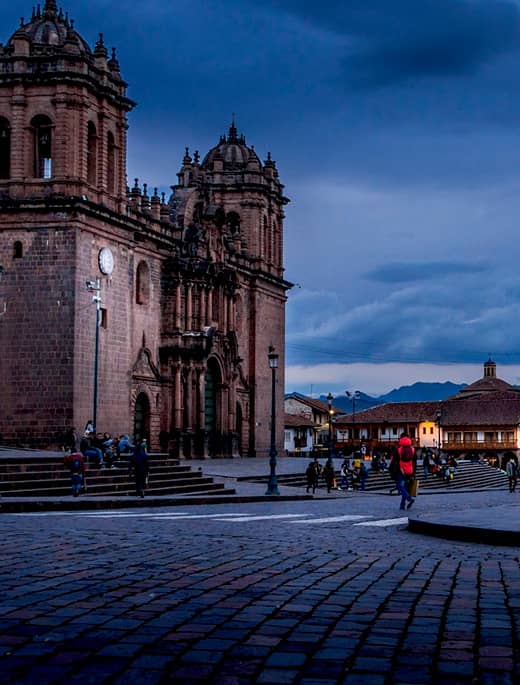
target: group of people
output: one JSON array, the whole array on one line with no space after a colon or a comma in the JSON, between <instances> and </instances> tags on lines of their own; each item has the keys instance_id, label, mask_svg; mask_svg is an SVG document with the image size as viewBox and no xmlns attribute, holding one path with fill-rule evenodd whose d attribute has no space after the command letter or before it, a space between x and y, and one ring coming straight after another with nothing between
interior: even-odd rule
<instances>
[{"instance_id":1,"label":"group of people","mask_svg":"<svg viewBox=\"0 0 520 685\"><path fill-rule=\"evenodd\" d=\"M82 492L86 492L85 467L86 463L93 463L99 468L114 468L114 462L122 458L127 460L135 482L136 495L144 498L149 472L149 461L146 440L141 440L134 445L127 434L112 437L110 433L96 434L92 421L88 421L83 435L79 441L73 427L67 435L66 451L64 463L71 473L71 480L72 494L76 497Z\"/></svg>"},{"instance_id":2,"label":"group of people","mask_svg":"<svg viewBox=\"0 0 520 685\"><path fill-rule=\"evenodd\" d=\"M340 490L360 490L364 491L367 478L368 478L368 470L364 461L358 453L354 457L350 456L345 458L340 468L341 475L341 479L339 487Z\"/></svg>"},{"instance_id":3,"label":"group of people","mask_svg":"<svg viewBox=\"0 0 520 685\"><path fill-rule=\"evenodd\" d=\"M316 456L310 463L306 469L307 493L312 489L313 494L319 486L320 478L324 480L328 494L332 489L347 490L365 490L365 484L368 477L368 470L363 460L356 454L356 458L348 457L345 458L340 468L341 478L340 484L338 485L333 461L330 456L323 467Z\"/></svg>"},{"instance_id":4,"label":"group of people","mask_svg":"<svg viewBox=\"0 0 520 685\"><path fill-rule=\"evenodd\" d=\"M307 490L307 494L311 489L314 494L319 485L320 477L324 480L329 494L332 489L336 487L336 479L333 461L331 457L328 458L324 466L321 465L317 456L309 464L306 470Z\"/></svg>"},{"instance_id":5,"label":"group of people","mask_svg":"<svg viewBox=\"0 0 520 685\"><path fill-rule=\"evenodd\" d=\"M458 464L454 456L452 455L445 456L439 453L435 454L427 448L423 453L423 469L425 479L430 475L440 478L448 484L453 480L458 471Z\"/></svg>"}]
</instances>

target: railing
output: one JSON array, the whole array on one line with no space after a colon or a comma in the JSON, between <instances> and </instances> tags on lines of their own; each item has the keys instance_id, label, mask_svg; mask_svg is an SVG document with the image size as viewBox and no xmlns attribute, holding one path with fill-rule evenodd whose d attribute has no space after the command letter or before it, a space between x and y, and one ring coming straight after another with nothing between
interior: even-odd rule
<instances>
[{"instance_id":1,"label":"railing","mask_svg":"<svg viewBox=\"0 0 520 685\"><path fill-rule=\"evenodd\" d=\"M487 450L518 449L518 443L510 440L502 441L495 440L483 441L466 441L461 440L457 441L442 441L442 449L446 451L453 450L467 450L472 451Z\"/></svg>"}]
</instances>

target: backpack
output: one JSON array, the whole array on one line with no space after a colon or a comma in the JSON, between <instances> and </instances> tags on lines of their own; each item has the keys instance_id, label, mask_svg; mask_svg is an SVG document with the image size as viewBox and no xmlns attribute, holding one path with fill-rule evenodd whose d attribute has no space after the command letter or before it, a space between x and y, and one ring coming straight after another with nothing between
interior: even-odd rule
<instances>
[{"instance_id":1,"label":"backpack","mask_svg":"<svg viewBox=\"0 0 520 685\"><path fill-rule=\"evenodd\" d=\"M402 445L398 450L400 461L405 462L411 462L414 456L414 451L412 447L408 445Z\"/></svg>"},{"instance_id":2,"label":"backpack","mask_svg":"<svg viewBox=\"0 0 520 685\"><path fill-rule=\"evenodd\" d=\"M82 470L82 464L81 460L76 458L72 462L70 467L72 472L78 472Z\"/></svg>"}]
</instances>

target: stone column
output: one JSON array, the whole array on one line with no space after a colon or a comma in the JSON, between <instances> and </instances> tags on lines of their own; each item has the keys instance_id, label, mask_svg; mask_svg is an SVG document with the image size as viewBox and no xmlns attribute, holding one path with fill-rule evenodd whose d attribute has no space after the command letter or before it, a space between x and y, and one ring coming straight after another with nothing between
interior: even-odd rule
<instances>
[{"instance_id":1,"label":"stone column","mask_svg":"<svg viewBox=\"0 0 520 685\"><path fill-rule=\"evenodd\" d=\"M200 300L199 304L200 316L200 327L201 329L206 326L208 326L206 315L207 315L206 308L206 290L204 285L201 285L200 290Z\"/></svg>"},{"instance_id":2,"label":"stone column","mask_svg":"<svg viewBox=\"0 0 520 685\"><path fill-rule=\"evenodd\" d=\"M12 179L32 178L34 175L34 170L27 168L30 162L27 158L27 151L30 150L32 158L33 145L32 132L28 121L25 126L25 113L27 105L25 96L22 87L18 86L15 89L11 102L12 113L10 142L11 146L10 173Z\"/></svg>"},{"instance_id":3,"label":"stone column","mask_svg":"<svg viewBox=\"0 0 520 685\"><path fill-rule=\"evenodd\" d=\"M213 287L209 287L207 295L207 312L206 317L207 325L212 325L213 319Z\"/></svg>"},{"instance_id":4,"label":"stone column","mask_svg":"<svg viewBox=\"0 0 520 685\"><path fill-rule=\"evenodd\" d=\"M180 283L176 286L175 297L175 310L174 325L177 330L181 329L181 311L182 301L181 290L182 284Z\"/></svg>"},{"instance_id":5,"label":"stone column","mask_svg":"<svg viewBox=\"0 0 520 685\"><path fill-rule=\"evenodd\" d=\"M222 306L219 308L222 313L222 329L225 334L228 330L228 296L225 290L223 288L222 292L222 296L221 300Z\"/></svg>"},{"instance_id":6,"label":"stone column","mask_svg":"<svg viewBox=\"0 0 520 685\"><path fill-rule=\"evenodd\" d=\"M182 429L182 383L181 364L177 362L174 366L174 409L173 407L174 415L174 425L175 429L180 430Z\"/></svg>"},{"instance_id":7,"label":"stone column","mask_svg":"<svg viewBox=\"0 0 520 685\"><path fill-rule=\"evenodd\" d=\"M192 331L192 306L193 298L192 300L193 295L192 291L193 285L189 281L186 286L186 331Z\"/></svg>"}]
</instances>

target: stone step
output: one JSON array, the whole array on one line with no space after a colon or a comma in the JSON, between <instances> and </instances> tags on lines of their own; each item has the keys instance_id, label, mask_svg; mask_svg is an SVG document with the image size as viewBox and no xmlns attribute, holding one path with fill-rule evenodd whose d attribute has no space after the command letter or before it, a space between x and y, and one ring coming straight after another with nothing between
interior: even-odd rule
<instances>
[{"instance_id":1,"label":"stone step","mask_svg":"<svg viewBox=\"0 0 520 685\"><path fill-rule=\"evenodd\" d=\"M504 489L507 485L507 476L501 471L487 465L469 462L459 464L458 472L452 481L447 482L430 474L426 480L420 466L417 473L420 490L434 491L449 488L450 490L487 489ZM388 472L370 472L365 484L365 491L388 491L396 487ZM295 474L281 474L277 476L278 484L292 487L307 487L305 472ZM237 480L246 480L250 482L261 483L267 482L268 475L259 477L241 477ZM325 481L321 478L318 486L320 489L325 488ZM337 485L341 484L341 475L337 471L336 475Z\"/></svg>"},{"instance_id":2,"label":"stone step","mask_svg":"<svg viewBox=\"0 0 520 685\"><path fill-rule=\"evenodd\" d=\"M71 495L70 472L64 465L62 456L29 455L20 457L8 457L0 454L0 494L7 498L24 497L33 497L44 498ZM194 470L192 466L170 457L166 454L155 454L150 456L150 475L148 493L152 495L167 494L234 494L234 489L226 489L221 483L214 483L213 478L204 476L200 467ZM128 461L123 458L115 463L116 468L100 468L93 464L86 464L86 481L88 494L101 496L135 494L135 488Z\"/></svg>"},{"instance_id":3,"label":"stone step","mask_svg":"<svg viewBox=\"0 0 520 685\"><path fill-rule=\"evenodd\" d=\"M174 495L191 494L195 495L212 493L217 494L235 494L235 489L225 488L223 484L208 482L193 484L175 484L166 481L150 482L146 491L147 495L156 495L167 494ZM133 482L127 481L107 487L104 483L91 485L87 480L87 489L85 494L92 496L101 496L114 495L118 496L135 495L135 487ZM55 487L42 493L31 489L26 490L22 489L9 493L1 493L6 500L10 498L46 498L67 496L71 495L70 483L61 487Z\"/></svg>"}]
</instances>

